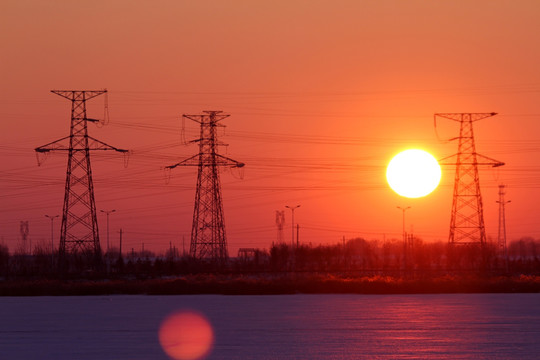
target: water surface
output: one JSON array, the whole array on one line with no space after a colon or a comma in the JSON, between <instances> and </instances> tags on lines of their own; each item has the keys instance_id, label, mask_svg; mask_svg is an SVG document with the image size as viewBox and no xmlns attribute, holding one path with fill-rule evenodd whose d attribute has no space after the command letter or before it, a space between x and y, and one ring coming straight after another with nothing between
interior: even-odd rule
<instances>
[{"instance_id":1,"label":"water surface","mask_svg":"<svg viewBox=\"0 0 540 360\"><path fill-rule=\"evenodd\" d=\"M158 331L160 324L167 315L179 310L192 309L204 314L210 320L216 339L209 359L538 359L540 352L540 294L446 294L442 295L301 295L245 296L202 295L184 296L103 296L73 297L0 297L0 359L167 359L158 342Z\"/></svg>"}]
</instances>

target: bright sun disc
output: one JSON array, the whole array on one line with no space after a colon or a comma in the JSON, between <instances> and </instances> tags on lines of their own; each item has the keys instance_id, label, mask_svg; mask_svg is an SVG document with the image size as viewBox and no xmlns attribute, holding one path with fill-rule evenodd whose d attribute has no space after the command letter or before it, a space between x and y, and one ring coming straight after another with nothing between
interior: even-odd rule
<instances>
[{"instance_id":1,"label":"bright sun disc","mask_svg":"<svg viewBox=\"0 0 540 360\"><path fill-rule=\"evenodd\" d=\"M441 178L441 169L437 161L432 155L425 151L416 149L410 149L397 154L388 165L386 175L389 186L397 193L402 196L410 198L416 198L425 196L435 190L439 183Z\"/></svg>"}]
</instances>

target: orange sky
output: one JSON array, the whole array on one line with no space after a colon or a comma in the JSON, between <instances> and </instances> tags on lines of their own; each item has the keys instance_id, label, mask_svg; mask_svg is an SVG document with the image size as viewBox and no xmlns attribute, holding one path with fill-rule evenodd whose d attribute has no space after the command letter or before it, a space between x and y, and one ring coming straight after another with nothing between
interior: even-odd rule
<instances>
[{"instance_id":1,"label":"orange sky","mask_svg":"<svg viewBox=\"0 0 540 360\"><path fill-rule=\"evenodd\" d=\"M222 150L229 157L246 163L242 180L236 171L222 173L221 179L230 255L235 255L239 247L267 247L276 239L275 210L285 210L284 205L303 205L296 213L301 242L332 243L359 236L369 239L400 238L402 214L395 206L412 206L407 213L407 230L426 240L447 240L452 197L453 171L445 168L441 185L431 196L411 201L400 197L386 186L385 166L394 154L409 147L420 147L441 158L457 152L457 143L438 142L433 125L433 112L499 112L495 117L474 123L478 152L505 162L505 168L481 170L487 237L496 240L498 223L497 184L507 184L507 230L509 241L524 236L540 237L537 219L540 208L540 138L538 120L540 116L540 21L540 1L297 1L93 1L89 2L4 0L0 12L0 236L13 252L19 237L19 221L28 219L32 242L50 241L50 222L44 215L61 214L67 154L53 154L38 168L33 148L69 135L70 102L49 92L53 89L109 89L110 125L100 128L90 123L89 134L111 145L132 150L128 168L124 168L122 155L92 153L92 165L97 209L117 209L110 219L112 241L117 242L119 228L125 229L125 249L145 247L160 251L172 243L181 248L183 236L189 244L196 175L196 168L175 168L167 185L163 168L196 153L196 145L184 146L181 142L181 113L197 114L204 110L222 110L230 114L220 138L231 146ZM103 118L104 97L88 101L88 117ZM442 140L458 135L456 123L441 121L437 129ZM185 122L187 140L197 135L197 123ZM106 238L105 216L98 214L102 245ZM286 214L285 240L290 240L290 210ZM55 244L59 238L60 221L55 222Z\"/></svg>"}]
</instances>

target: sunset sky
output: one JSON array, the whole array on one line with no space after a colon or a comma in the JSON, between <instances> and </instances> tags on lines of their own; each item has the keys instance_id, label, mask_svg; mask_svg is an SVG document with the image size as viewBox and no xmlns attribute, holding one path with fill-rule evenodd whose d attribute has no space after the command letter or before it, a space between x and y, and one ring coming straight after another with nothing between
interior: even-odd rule
<instances>
[{"instance_id":1,"label":"sunset sky","mask_svg":"<svg viewBox=\"0 0 540 360\"><path fill-rule=\"evenodd\" d=\"M442 119L434 130L434 112L498 112L496 116L475 123L477 152L507 163L499 169L483 168L480 173L487 237L496 242L498 225L498 184L507 184L507 232L509 241L528 236L540 239L540 20L539 0L414 1L384 0L319 1L315 0L259 1L137 1L133 0L81 1L3 0L0 6L0 240L14 252L19 240L19 221L29 221L29 231L33 244L50 241L50 221L45 215L62 215L67 153L51 154L38 168L34 148L69 135L70 101L53 94L49 90L91 90L107 88L110 120L107 126L88 125L90 135L114 146L131 150L127 168L122 154L92 152L92 167L97 209L116 209L110 216L111 241L116 246L120 227L124 230L124 250L146 248L160 252L172 245L189 247L197 168L174 168L168 178L163 168L198 152L196 144L183 145L181 115L217 109L230 114L218 136L230 146L221 148L222 154L246 164L244 169L221 172L222 192L230 256L235 256L239 247L268 248L277 238L275 210L286 210L285 241L291 241L291 212L284 206L302 204L295 214L301 243L334 244L350 238L400 239L403 213L396 206L412 206L406 213L406 230L426 241L448 241L454 168L444 167L440 187L426 198L404 199L387 187L385 167L395 154L408 148L423 148L439 159L456 153L458 142L445 140L458 136L458 124ZM88 117L103 119L105 96L88 101ZM196 139L199 124L185 121L185 140ZM106 240L106 217L98 212L102 248ZM55 247L59 242L60 220L55 221Z\"/></svg>"}]
</instances>

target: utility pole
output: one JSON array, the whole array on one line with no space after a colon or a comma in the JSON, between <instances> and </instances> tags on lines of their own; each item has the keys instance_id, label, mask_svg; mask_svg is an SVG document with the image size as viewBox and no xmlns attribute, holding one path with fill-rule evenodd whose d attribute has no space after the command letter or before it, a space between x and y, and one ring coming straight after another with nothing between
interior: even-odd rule
<instances>
[{"instance_id":1,"label":"utility pole","mask_svg":"<svg viewBox=\"0 0 540 360\"><path fill-rule=\"evenodd\" d=\"M297 205L295 206L285 206L285 207L290 209L292 213L292 236L291 245L294 249L294 225L295 227L294 220L294 214L295 210L301 206L302 205Z\"/></svg>"},{"instance_id":2,"label":"utility pole","mask_svg":"<svg viewBox=\"0 0 540 360\"><path fill-rule=\"evenodd\" d=\"M512 201L505 201L504 197L505 195L505 185L499 185L499 199L497 202L499 205L499 216L498 239L498 252L500 257L501 255L504 259L505 267L506 271L508 271L508 257L506 237L505 212L505 205Z\"/></svg>"},{"instance_id":3,"label":"utility pole","mask_svg":"<svg viewBox=\"0 0 540 360\"><path fill-rule=\"evenodd\" d=\"M53 216L49 215L45 215L45 217L49 218L51 221L51 269L54 265L54 243L53 238L54 240L54 219L59 217L59 215L55 215Z\"/></svg>"},{"instance_id":4,"label":"utility pole","mask_svg":"<svg viewBox=\"0 0 540 360\"><path fill-rule=\"evenodd\" d=\"M183 117L200 124L200 137L192 142L199 142L199 153L176 164L166 167L166 169L172 169L178 166L198 166L198 173L191 235L190 256L196 259L207 259L222 265L228 261L228 254L219 173L219 167L233 167L242 168L244 164L219 154L218 153L218 146L225 145L217 140L217 127L225 127L219 122L229 116L219 111L204 111L202 115L183 115Z\"/></svg>"},{"instance_id":5,"label":"utility pole","mask_svg":"<svg viewBox=\"0 0 540 360\"><path fill-rule=\"evenodd\" d=\"M483 208L478 169L478 165L489 165L495 167L503 166L504 163L477 153L476 150L472 123L496 115L496 113L492 113L438 113L434 115L435 125L437 117L445 118L460 123L460 131L459 136L449 140L459 140L458 153L440 160L441 165L452 165L456 167L449 237L449 243L453 245L461 244L468 245L479 245L484 246L486 242L486 237L483 213Z\"/></svg>"},{"instance_id":6,"label":"utility pole","mask_svg":"<svg viewBox=\"0 0 540 360\"><path fill-rule=\"evenodd\" d=\"M122 255L122 239L123 231L121 228L119 231L119 256L121 259Z\"/></svg>"},{"instance_id":7,"label":"utility pole","mask_svg":"<svg viewBox=\"0 0 540 360\"><path fill-rule=\"evenodd\" d=\"M404 250L404 263L406 268L407 260L407 252L408 248L407 243L407 234L405 228L405 213L408 209L412 209L411 208L410 206L406 207L403 207L397 206L398 209L402 210L402 235Z\"/></svg>"},{"instance_id":8,"label":"utility pole","mask_svg":"<svg viewBox=\"0 0 540 360\"><path fill-rule=\"evenodd\" d=\"M402 236L405 243L406 238L405 221L405 214L406 210L411 209L411 207L410 206L406 207L403 207L397 206L398 209L402 210Z\"/></svg>"},{"instance_id":9,"label":"utility pole","mask_svg":"<svg viewBox=\"0 0 540 360\"><path fill-rule=\"evenodd\" d=\"M297 224L297 227L296 231L297 229L296 242L296 246L298 249L299 245L299 228L300 230L299 224Z\"/></svg>"},{"instance_id":10,"label":"utility pole","mask_svg":"<svg viewBox=\"0 0 540 360\"><path fill-rule=\"evenodd\" d=\"M68 158L62 219L59 253L61 268L66 264L66 258L67 254L91 255L94 259L94 267L101 262L101 250L100 245L90 158L90 150L116 151L127 154L127 150L119 149L109 145L88 135L87 122L95 123L99 121L87 117L86 102L95 97L107 93L107 90L52 90L51 92L71 101L71 118L70 135L34 149L38 153L47 153L51 151L64 151L68 152Z\"/></svg>"},{"instance_id":11,"label":"utility pole","mask_svg":"<svg viewBox=\"0 0 540 360\"><path fill-rule=\"evenodd\" d=\"M109 233L109 216L112 212L113 213L117 211L114 209L110 210L101 210L99 211L106 214L107 224L107 254L108 254L110 250Z\"/></svg>"}]
</instances>

